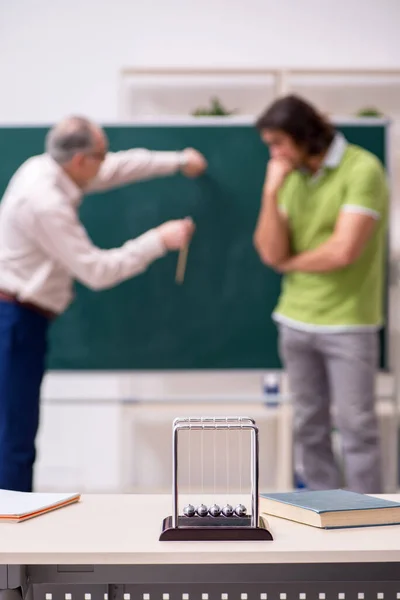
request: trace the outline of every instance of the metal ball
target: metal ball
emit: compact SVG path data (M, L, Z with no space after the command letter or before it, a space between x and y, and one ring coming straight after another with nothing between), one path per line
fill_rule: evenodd
M188 505L184 507L183 512L185 516L189 517L193 517L196 513L195 507L193 505L189 504Z
M197 507L196 512L198 516L203 517L207 516L208 512L208 507L203 504L202 504Z
M210 507L209 512L211 516L216 517L220 515L221 513L221 508L216 504L215 504Z
M246 507L244 505L240 504L238 504L235 508L235 514L239 517L243 517L246 515L247 511Z
M226 504L223 508L222 510L222 514L226 517L230 517L232 516L234 511L232 506L230 504Z

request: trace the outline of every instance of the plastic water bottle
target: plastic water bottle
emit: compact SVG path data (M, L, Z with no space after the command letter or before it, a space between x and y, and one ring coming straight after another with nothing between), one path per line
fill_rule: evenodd
M273 373L269 373L264 375L262 384L263 390L263 394L265 398L265 404L268 406L276 406L279 404L280 384L279 378L277 374Z
M297 489L306 489L306 486L301 475L296 471L294 473L294 487Z

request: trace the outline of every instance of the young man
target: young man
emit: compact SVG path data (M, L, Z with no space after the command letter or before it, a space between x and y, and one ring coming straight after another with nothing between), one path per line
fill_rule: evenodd
M31 492L36 437L39 420L39 400L41 383L44 372L48 327L51 319L64 311L72 300L72 284L75 279L96 290L108 288L144 271L152 262L170 250L177 250L188 244L195 226L190 219L167 222L116 249L102 250L92 244L78 217L78 207L85 192L98 191L146 178L172 174L180 170L190 178L199 175L206 169L206 160L197 150L187 149L182 152L152 152L142 149L113 153L108 152L106 136L98 126L83 118L71 117L58 124L49 133L46 141L47 153L30 159L20 167L10 182L0 206L0 488Z
M331 444L331 403L336 408L337 424L341 437L348 489L364 493L381 493L380 448L374 394L379 345L378 332L383 320L383 298L385 251L388 205L388 193L384 171L377 158L362 148L348 143L310 104L294 95L276 101L258 118L257 127L270 151L259 218L254 236L255 246L263 262L284 274L282 292L274 316L279 328L279 342L282 361L287 371L294 402L294 429L296 461L301 464L306 487L310 489L331 489L341 486L339 472L334 460Z

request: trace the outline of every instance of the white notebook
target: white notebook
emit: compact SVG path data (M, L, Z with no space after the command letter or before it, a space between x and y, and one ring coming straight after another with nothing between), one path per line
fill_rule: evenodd
M15 522L19 522L34 517L79 501L81 495L77 493L62 494L64 493L38 493L18 492L6 490L0 490L0 521Z

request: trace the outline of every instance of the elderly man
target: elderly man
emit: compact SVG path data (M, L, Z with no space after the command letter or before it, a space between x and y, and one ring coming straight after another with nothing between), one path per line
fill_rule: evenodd
M38 428L40 389L45 367L47 329L52 319L63 312L72 301L72 287L74 278L95 290L108 288L142 272L154 261L170 250L178 250L188 243L194 231L194 225L190 218L167 222L118 248L103 251L93 245L79 219L77 210L85 192L100 191L146 178L173 174L179 171L190 177L200 175L206 168L206 161L200 153L190 148L180 152L151 152L140 148L111 154L108 150L106 136L100 128L85 118L71 117L51 128L46 140L46 153L27 160L12 177L0 206L0 488L31 492L35 454L35 440Z

